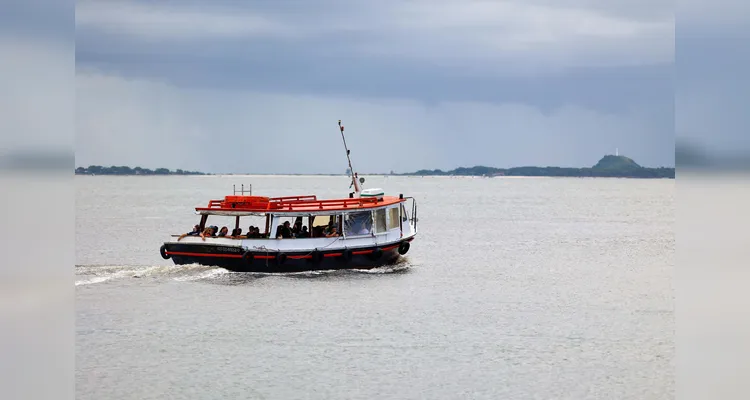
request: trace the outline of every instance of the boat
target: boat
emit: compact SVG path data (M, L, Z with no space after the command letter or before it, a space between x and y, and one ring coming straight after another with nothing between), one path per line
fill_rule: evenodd
M349 165L348 174L351 179L349 197L320 199L315 194L307 195L274 197L252 195L252 184L247 191L243 183L239 193L235 185L232 195L227 195L222 199L209 200L205 206L195 207L195 213L201 217L191 233L171 236L159 249L163 259L171 259L176 265L195 264L220 267L237 272L287 273L319 270L368 269L395 264L410 250L411 243L417 235L417 204L415 198L401 194L387 196L382 188L363 189L364 179L354 171L344 133L344 127L339 119L338 123ZM217 233L218 225L211 225L212 219L228 217L235 229L228 235L228 228ZM246 219L259 220L259 226L243 235L241 229L249 224Z

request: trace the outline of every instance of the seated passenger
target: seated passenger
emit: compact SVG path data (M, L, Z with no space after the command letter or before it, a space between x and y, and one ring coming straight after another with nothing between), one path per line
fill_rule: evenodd
M253 238L254 232L255 227L251 225L252 226L249 226L246 236L246 238Z
M334 226L333 222L329 222L327 226L326 226L324 230L324 234L327 235L331 233L334 228Z
M234 228L230 237L231 238L235 238L237 239L241 238L242 234L242 229L240 228Z
M280 225L277 229L276 238L292 238L292 230L291 230L289 221L285 221L283 225Z
M204 242L206 237L212 237L213 235L213 228L211 227L207 227L200 235L201 238Z
M299 232L296 236L298 238L309 238L310 236L308 231L307 226L303 226Z
M177 240L178 241L187 236L199 236L201 232L200 230L200 226L196 224L191 232L180 235Z
M219 232L218 237L226 237L228 233L228 228L225 226L223 226Z
M312 237L315 238L323 237L325 236L324 231L324 227L322 226L314 226L312 230Z
M298 235L301 231L302 227L302 222L300 221L296 222L292 228L292 234L294 237L298 237Z
M334 237L338 237L339 235L336 227L332 227L329 232L331 232L325 235L327 238Z

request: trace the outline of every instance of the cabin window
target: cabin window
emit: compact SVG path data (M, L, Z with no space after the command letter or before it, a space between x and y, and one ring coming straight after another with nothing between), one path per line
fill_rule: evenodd
M310 229L311 233L311 237L315 238L320 237L325 237L329 232L329 225L335 226L339 235L342 229L341 224L341 219L340 215L319 215L317 216L311 216Z
M386 209L378 209L373 212L374 219L375 225L375 232L379 233L387 231L386 216Z
M274 219L274 225L271 229L272 234L271 237L275 238L282 234L283 230L279 230L287 223L289 224L289 230L285 230L286 234L289 234L288 238L308 238L313 237L310 232L310 228L312 227L312 217L308 216L289 216L277 215ZM320 216L315 222L319 223Z
M265 225L266 217L258 215L249 215L233 216L209 214L201 216L202 232L205 228L212 227L216 227L216 238L247 239L250 226L258 228L259 232L258 237L262 237L265 233ZM226 227L226 235L223 236L219 233ZM239 234L235 234L235 229L240 229Z
M347 213L344 222L344 232L346 236L358 236L371 234L373 222L371 211L365 211L362 212Z
M394 207L389 209L388 208L387 228L388 230L398 228L400 227L399 218L399 208Z

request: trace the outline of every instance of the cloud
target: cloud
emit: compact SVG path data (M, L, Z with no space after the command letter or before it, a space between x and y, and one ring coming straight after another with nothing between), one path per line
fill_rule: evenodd
M21 150L72 151L75 90L72 79L75 69L75 62L72 44L63 40L41 39L31 39L19 37L0 36L0 82L1 93L0 98L0 136L0 149L11 152Z
M234 13L231 9L215 9L183 5L178 5L113 1L81 1L76 8L76 26L80 28L92 28L100 31L134 37L141 40L192 41L201 38L223 38L280 36L292 32L285 26L274 22L262 16L247 12Z
M162 50L179 54L207 54L213 42L225 49L234 43L236 51L241 53L248 45L271 41L278 44L311 46L331 60L354 55L371 59L385 58L424 63L432 63L456 69L470 69L466 73L501 73L556 72L566 68L600 66L645 65L669 63L673 60L674 17L657 6L654 13L637 18L623 16L621 8L585 8L592 3L572 0L567 2L485 1L396 1L388 0L375 3L326 1L310 5L301 4L292 12L252 3L171 3L163 4L83 1L78 4L76 14L84 51L110 52L114 50L93 39L96 34L106 33L108 39L117 38L120 49L148 48L166 43L173 45Z
M613 152L616 147L645 165L671 164L673 160L665 156L674 145L669 130L653 122L661 117L642 110L620 115L603 113L574 106L562 107L547 113L527 104L500 104L465 102L443 102L430 105L409 99L384 99L268 94L253 92L189 89L143 80L127 80L114 76L80 73L77 77L77 164L122 165L195 169L212 172L281 173L341 173L346 169L335 121L342 118L357 169L364 172L408 171L423 168L444 168L480 164L500 166L535 165L587 166L595 163L602 155Z
M690 143L699 144L705 147L716 156L733 155L740 153L750 154L750 137L746 133L750 127L750 118L745 110L750 83L747 78L747 72L750 68L750 52L744 50L750 37L750 3L738 0L722 0L710 3L694 0L678 2L676 82L675 96L676 108L676 135L680 140L688 139Z
M550 61L561 67L646 64L671 62L674 20L666 15L659 21L641 21L621 18L590 9L523 2L474 1L470 2L442 2L438 5L431 2L414 2L394 3L382 13L379 26L392 34L392 40L380 41L378 55L386 55L391 51L400 56L417 55L428 58L438 55L453 61L467 58L512 62L516 60ZM394 46L398 38L408 38L406 46Z
M678 18L678 24L679 29L696 29L716 31L721 31L734 30L738 27L747 29L746 25L750 20L750 3L743 0L721 0L709 2L702 0L681 0L675 3L675 11Z
M358 167L364 171L401 171L480 164L507 166L536 164L586 166L618 147L644 165L671 165L673 161L673 100L674 12L669 2L640 0L492 1L427 0L363 2L332 0L296 3L294 9L276 2L196 1L147 2L82 2L77 7L78 164L121 164L241 172L341 172L334 122L341 117L348 125ZM305 158L306 150L323 156Z

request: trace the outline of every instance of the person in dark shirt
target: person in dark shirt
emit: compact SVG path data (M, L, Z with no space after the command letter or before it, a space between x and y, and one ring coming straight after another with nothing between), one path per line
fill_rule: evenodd
M296 236L298 238L309 238L310 236L308 231L307 226L303 226L301 230Z
M187 236L199 236L201 232L200 230L200 226L199 225L195 225L192 231L188 233L180 235L178 239L177 238L178 241Z
M325 227L323 226L316 226L312 228L312 237L315 238L324 237L325 235Z
M286 239L291 238L293 237L292 232L289 221L285 221L284 224L277 227L277 231L276 238L282 238Z

